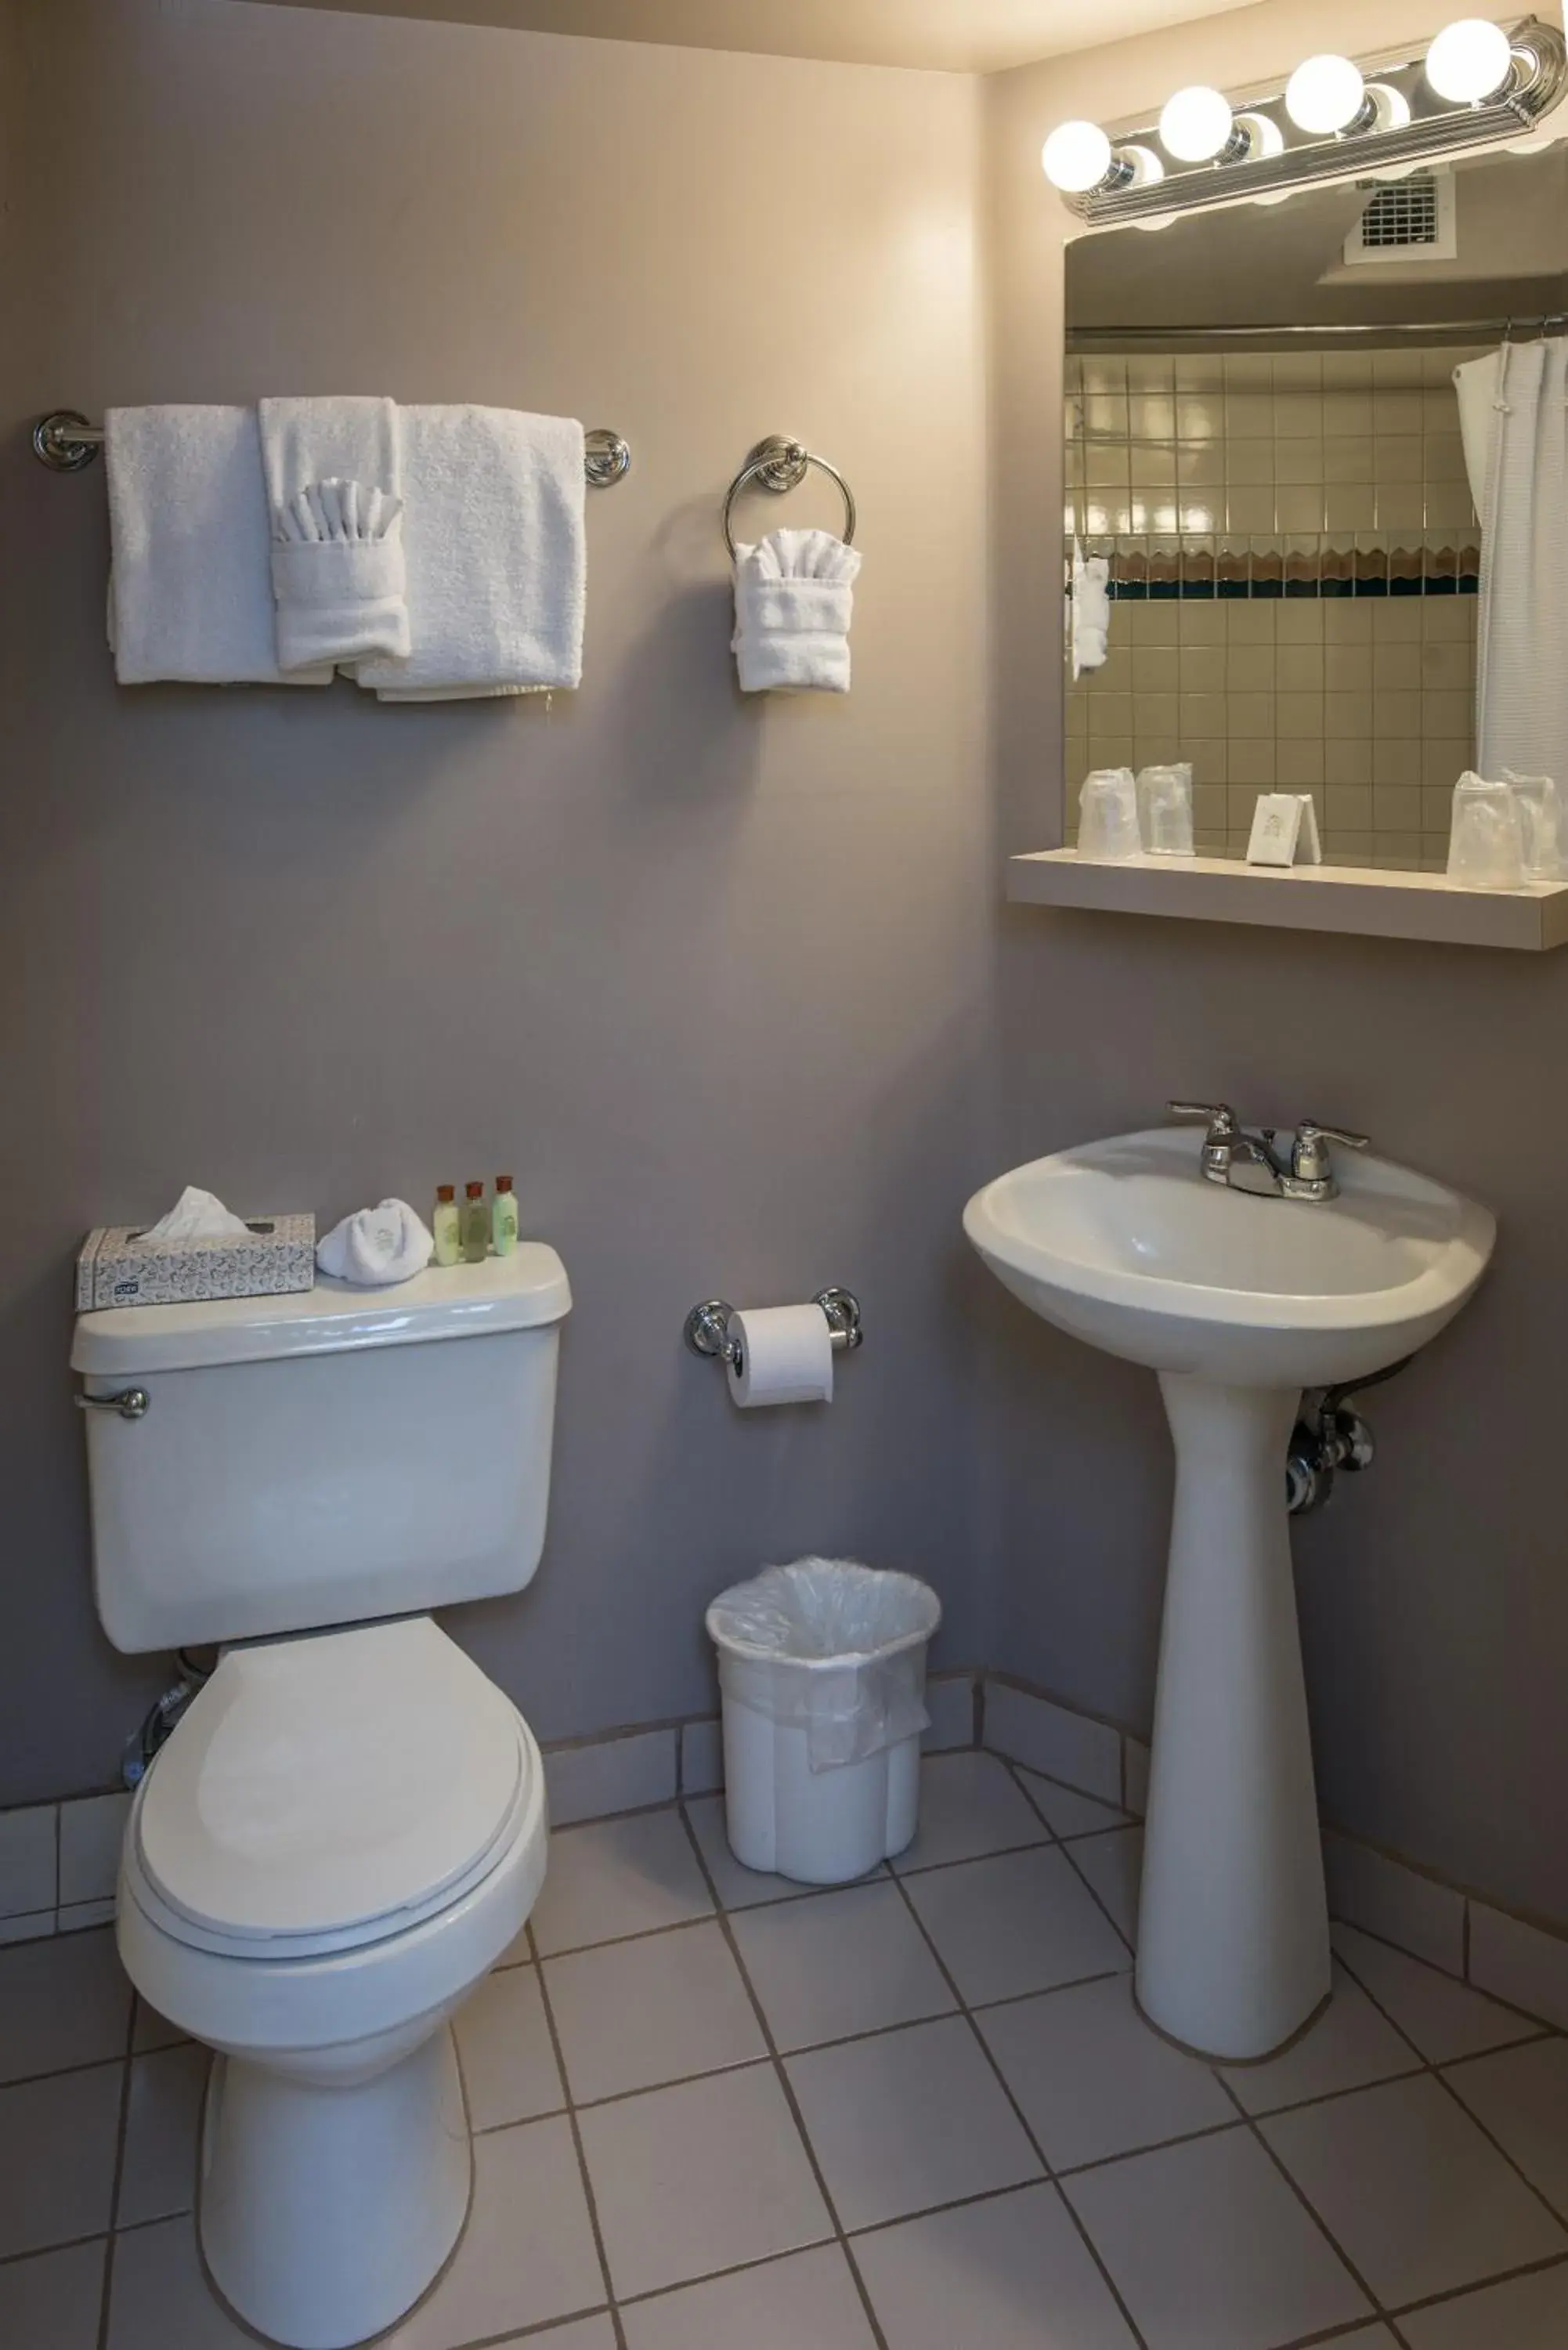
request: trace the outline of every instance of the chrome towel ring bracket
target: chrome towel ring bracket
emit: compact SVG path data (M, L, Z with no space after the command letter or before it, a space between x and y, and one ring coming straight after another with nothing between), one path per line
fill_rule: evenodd
M731 482L723 503L722 525L731 560L736 559L737 548L732 527L732 515L736 499L746 487L755 485L779 496L799 486L812 467L822 472L837 485L845 503L844 545L852 545L857 524L857 505L851 490L837 468L789 435L769 435L750 452L744 464Z

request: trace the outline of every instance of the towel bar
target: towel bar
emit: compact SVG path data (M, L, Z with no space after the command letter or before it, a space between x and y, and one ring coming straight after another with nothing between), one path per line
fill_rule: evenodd
M36 459L51 470L74 473L94 462L105 438L103 428L95 426L78 411L57 411L38 419L32 431L32 447ZM623 478L631 467L631 451L625 438L609 428L593 428L585 433L585 474L589 487L605 488Z
M771 435L751 450L745 463L730 484L722 506L722 525L731 558L735 559L737 549L731 525L734 502L743 488L753 484L779 496L799 485L811 467L821 471L836 483L843 496L846 513L843 544L852 545L857 523L857 504L846 479L831 463L809 451L805 444L788 435Z

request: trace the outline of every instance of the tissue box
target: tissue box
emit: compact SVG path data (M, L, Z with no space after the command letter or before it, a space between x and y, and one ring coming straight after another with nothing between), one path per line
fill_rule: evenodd
M174 1242L144 1240L140 1227L98 1228L88 1234L77 1261L76 1306L80 1311L309 1291L315 1281L315 1220L313 1214L246 1219L249 1241L230 1236Z

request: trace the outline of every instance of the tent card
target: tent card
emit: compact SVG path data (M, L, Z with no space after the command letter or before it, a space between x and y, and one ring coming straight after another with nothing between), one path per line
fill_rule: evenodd
M1322 863L1322 854L1314 806L1310 794L1261 794L1257 799L1247 854L1248 863L1273 867Z

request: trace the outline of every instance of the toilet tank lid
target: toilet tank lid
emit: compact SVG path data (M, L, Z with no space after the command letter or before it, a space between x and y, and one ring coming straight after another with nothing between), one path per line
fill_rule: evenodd
M429 1268L410 1281L383 1289L365 1290L319 1275L312 1290L284 1295L108 1309L82 1314L76 1322L70 1366L86 1376L108 1378L443 1340L531 1328L560 1321L571 1307L566 1267L552 1246L521 1242L514 1252L476 1263Z

